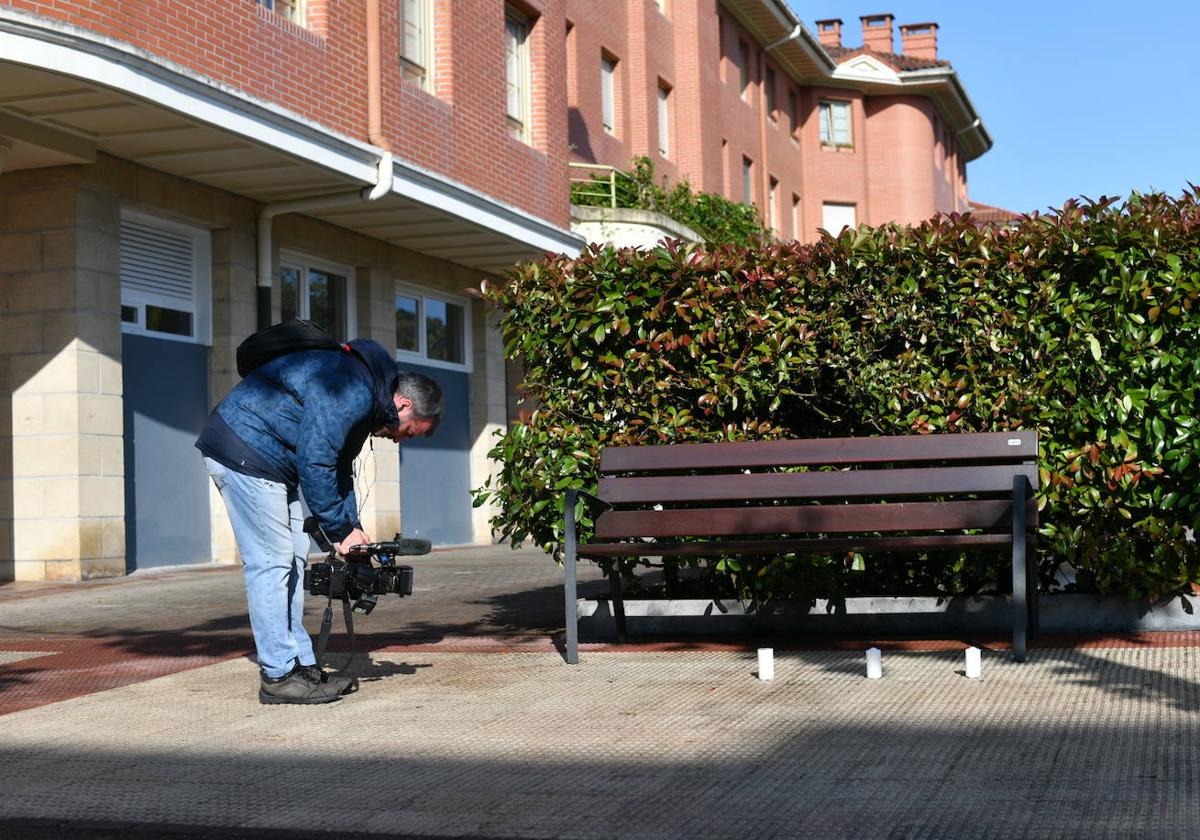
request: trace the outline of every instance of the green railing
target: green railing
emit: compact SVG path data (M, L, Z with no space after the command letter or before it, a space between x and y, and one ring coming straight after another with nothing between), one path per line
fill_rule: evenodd
M617 194L617 185L620 178L632 181L629 175L609 165L570 162L569 166L571 170L571 194L573 203L581 203L576 199L598 199L612 208L618 207ZM585 201L590 205L595 205L594 201Z

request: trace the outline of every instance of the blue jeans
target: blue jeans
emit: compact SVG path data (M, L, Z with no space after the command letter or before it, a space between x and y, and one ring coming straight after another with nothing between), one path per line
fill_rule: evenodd
M261 669L266 676L273 678L284 676L297 665L315 664L312 642L303 625L303 578L310 538L303 530L303 516L297 490L280 483L239 473L209 458L205 458L207 469L225 503L242 559L249 614Z

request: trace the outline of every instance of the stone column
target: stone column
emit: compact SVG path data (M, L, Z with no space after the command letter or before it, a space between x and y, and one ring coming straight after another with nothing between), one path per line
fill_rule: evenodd
M124 574L124 481L119 266L119 203L114 185L98 182L93 167L64 167L6 174L0 181L0 199L7 222L0 235L0 460L0 576L22 580L75 580Z
M478 302L474 305L473 368L470 388L472 446L470 456L470 478L472 490L480 488L497 472L499 466L486 455L496 444L495 432L506 429L509 403L503 341L496 313ZM473 542L484 544L492 542L490 519L498 509L490 503L472 509Z
M361 510L360 517L365 532L374 540L388 540L401 529L400 464L398 445L383 438L371 438L356 462L356 497ZM358 267L356 272L357 336L375 340L386 348L394 349L396 341L394 309L394 282L389 272L377 266Z
M239 206L230 209L229 227L212 230L212 350L209 374L209 407L214 407L240 380L236 370L236 347L256 329L256 247L253 208ZM215 562L233 563L240 559L225 504L211 481L209 487L210 530L212 542L212 557Z

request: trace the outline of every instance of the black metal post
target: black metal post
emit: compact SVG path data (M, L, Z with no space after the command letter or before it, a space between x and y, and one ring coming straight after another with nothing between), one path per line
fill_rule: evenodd
M579 659L578 648L577 567L576 521L575 512L578 495L577 490L567 490L564 499L564 529L565 533L564 568L565 629L566 633L566 664L578 664Z
M1014 476L1012 499L1012 573L1013 659L1017 662L1025 662L1029 608L1027 598L1029 583L1027 568L1026 543L1026 527L1027 517L1026 510L1028 479L1023 475Z

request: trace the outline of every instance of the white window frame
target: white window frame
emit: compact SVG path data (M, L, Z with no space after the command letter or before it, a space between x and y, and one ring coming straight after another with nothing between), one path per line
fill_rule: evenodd
M778 197L779 189L779 181L773 177L769 177L768 188L768 212L769 224L772 231L777 237L781 231L781 223L779 211Z
M412 351L396 348L395 355L397 361L443 369L470 373L473 369L473 351L472 332L473 316L470 299L438 290L433 290L397 280L393 297L401 295L418 300L417 326L418 330L418 351ZM430 299L459 306L463 309L463 352L464 362L460 364L428 358L426 326L426 301Z
M853 113L852 102L845 100L820 100L819 105L819 120L820 142L824 145L834 146L842 148L853 148ZM838 135L836 113L843 112L845 117L845 139L839 139Z
M739 73L739 96L745 100L749 99L750 91L753 81L750 64L752 57L751 49L749 43L739 36L737 50L737 65Z
M529 115L531 111L531 66L528 41L531 34L531 20L511 7L506 5L505 20L505 33L506 115L510 135L525 142L529 139ZM519 39L513 36L519 34Z
M128 221L188 238L192 245L192 336L186 336L146 329L145 308L148 304L178 309L181 303L177 298L126 288L123 282L120 289L121 306L136 307L137 322L133 323L121 320L121 332L149 336L160 339L212 346L212 310L211 269L212 259L211 234L208 230L164 219L160 217L130 209L121 208L121 222Z
M433 21L433 6L429 0L397 0L398 6L399 51L402 79L427 91L432 91ZM418 10L417 56L410 55L406 50L407 39L405 30L408 19L405 10L410 4Z
M285 6L292 11L279 11L279 0L258 0L259 4L284 19L301 26L306 26L307 18L307 0L292 0L285 2Z
M309 270L312 269L345 277L344 297L345 327L345 341L357 336L355 272L351 267L333 262L299 251L280 249L280 272L285 268L299 269L300 273L300 286L297 290L297 318L310 319L309 284Z
M609 135L616 135L616 112L617 82L616 77L619 64L618 60L607 53L602 51L600 68L601 88L601 108L602 126Z
M764 72L764 95L765 107L768 119L773 123L778 123L778 104L777 97L778 75L773 67L767 66Z
M851 202L842 202L828 201L822 203L822 227L834 236L839 235L841 231L847 228L856 229L859 223L856 204ZM830 222L830 215L846 215L847 211L850 217L849 221L841 220L842 224L834 230Z
M658 151L663 158L670 158L671 151L670 134L671 124L670 113L672 88L660 80L658 87Z
M742 162L742 203L750 206L754 206L754 161L743 155Z

